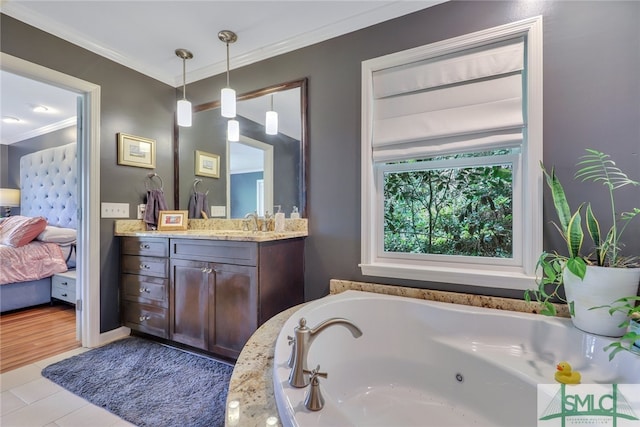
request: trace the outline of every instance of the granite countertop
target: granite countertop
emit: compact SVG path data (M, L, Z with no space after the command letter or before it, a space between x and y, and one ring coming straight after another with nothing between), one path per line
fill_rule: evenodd
M229 427L233 426L252 427L265 427L267 418L274 416L279 417L274 396L273 379L273 363L276 339L283 325L304 303L281 312L263 324L252 336L244 347L236 363L230 382L227 400L227 409L230 401L239 401L240 417L237 423L230 423L227 417L225 417L225 425Z
M249 231L243 230L243 220L204 219L188 219L188 230L172 231L147 230L144 222L140 220L116 220L114 230L114 236L137 237L161 237L212 240L243 241L263 242L303 237L308 237L307 219L285 220L285 230L281 232L269 231Z

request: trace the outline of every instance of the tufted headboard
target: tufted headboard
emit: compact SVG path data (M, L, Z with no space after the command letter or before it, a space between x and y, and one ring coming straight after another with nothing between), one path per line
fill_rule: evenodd
M20 158L21 215L34 217L39 216L45 217L50 225L77 229L77 197L78 191L77 168L77 143L72 143L67 145L46 149L25 155Z

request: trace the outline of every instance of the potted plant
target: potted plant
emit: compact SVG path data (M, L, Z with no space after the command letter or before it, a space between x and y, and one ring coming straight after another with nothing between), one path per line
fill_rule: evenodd
M615 301L613 304L591 308L594 309L609 308L609 314L613 314L618 312L622 313L626 320L618 326L625 329L626 333L617 341L612 343L605 347L605 351L610 350L609 357L611 361L619 351L628 351L640 354L640 305L637 304L640 300L640 295L633 297L625 297Z
M609 305L612 301L627 297L636 297L640 280L640 270L637 257L621 256L621 239L630 222L640 214L640 208L617 215L614 194L615 190L628 185L639 186L639 182L632 180L618 168L608 155L593 149L586 149L587 153L580 158L575 178L604 185L609 195L612 225L605 235L601 233L600 225L590 203L581 203L575 212L571 212L564 190L553 169L550 174L541 163L547 184L551 190L554 205L559 223L553 223L566 242L568 256L555 252L542 252L536 268L542 270L542 276L537 279L538 289L525 291L525 300L531 301L532 296L543 305L542 314L555 315L556 310L551 300L559 299L568 303L573 323L577 328L600 335L621 336L626 330L619 326L627 318L623 312L614 309L611 316L604 310L589 310L594 307ZM593 251L586 253L582 252L584 237L582 222L583 208L586 228L593 243ZM566 300L559 295L560 288L564 288Z

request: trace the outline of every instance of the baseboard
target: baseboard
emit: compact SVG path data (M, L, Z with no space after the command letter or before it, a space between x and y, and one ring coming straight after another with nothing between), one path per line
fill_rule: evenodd
M129 336L131 332L131 329L123 326L116 329L105 332L100 334L99 338L99 342L98 346L101 346L110 342Z

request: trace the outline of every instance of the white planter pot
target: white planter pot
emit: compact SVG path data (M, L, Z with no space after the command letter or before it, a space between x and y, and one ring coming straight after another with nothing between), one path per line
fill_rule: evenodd
M564 287L567 303L573 303L572 321L575 327L589 333L613 337L621 337L627 329L618 327L627 317L622 313L617 312L610 316L607 308L591 310L589 308L612 304L616 299L637 295L640 278L640 268L615 268L591 266L587 266L587 270L583 281L565 268L563 275Z

